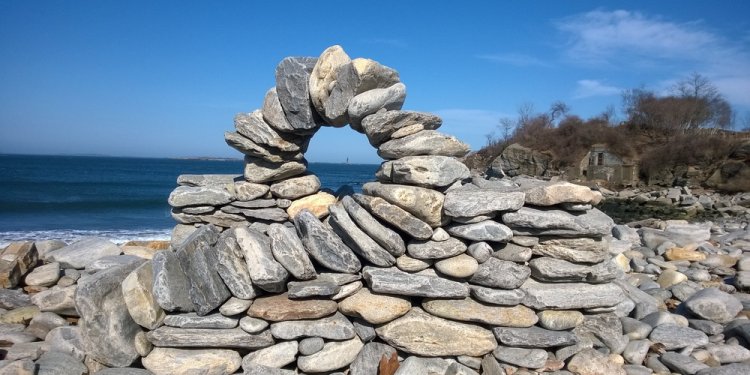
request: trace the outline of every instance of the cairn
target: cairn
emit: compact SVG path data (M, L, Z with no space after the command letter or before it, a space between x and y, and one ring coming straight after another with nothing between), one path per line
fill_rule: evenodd
M467 145L438 131L442 119L432 114L401 110L406 90L396 71L369 59L350 59L339 46L328 48L319 58L297 57L283 59L276 71L276 86L267 92L262 109L235 117L235 131L224 134L228 144L246 155L244 176L182 175L169 199L177 224L169 250L154 252L151 260L131 259L81 277L74 292L75 312L79 317L80 356L101 367L144 367L132 374L231 374L241 370L246 374L493 374L567 371L581 374L648 373L646 354L653 350L669 350L667 363L683 363L676 350L706 346L709 338L702 331L675 324L650 325L642 322L665 308L660 301L629 283L622 273L632 262L622 254L640 242L639 234L618 225L594 207L602 198L601 194L579 185L523 179L491 181L472 177L459 159L470 151ZM376 174L377 181L364 184L361 194L333 194L321 190L318 178L306 172L304 151L318 127L348 125L364 134L385 160ZM45 254L45 260L86 269L93 258L82 257L74 244ZM718 319L725 325L740 311L728 301ZM714 289L703 299L722 299L726 293ZM664 234L646 231L642 235L653 239Z

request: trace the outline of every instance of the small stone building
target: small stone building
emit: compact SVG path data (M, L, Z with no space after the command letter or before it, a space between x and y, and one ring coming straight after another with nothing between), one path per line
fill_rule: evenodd
M637 185L639 180L638 173L638 165L636 161L629 158L618 155L609 150L605 144L594 144L582 159L579 168L579 175L582 179L591 180L603 180L614 185L629 186L633 186Z

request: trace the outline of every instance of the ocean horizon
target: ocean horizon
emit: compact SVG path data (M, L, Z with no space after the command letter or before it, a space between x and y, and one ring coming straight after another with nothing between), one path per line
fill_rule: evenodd
M133 240L168 240L176 222L172 219L167 199L171 191L177 186L176 179L181 174L243 174L243 159L201 157L167 158L105 156L95 155L36 155L0 154L0 247L14 241L56 239L70 243L83 237L94 236L107 238L117 243ZM363 183L374 180L378 164L347 164L310 162L307 171L318 175L322 188L335 190L344 185L348 185L359 192Z

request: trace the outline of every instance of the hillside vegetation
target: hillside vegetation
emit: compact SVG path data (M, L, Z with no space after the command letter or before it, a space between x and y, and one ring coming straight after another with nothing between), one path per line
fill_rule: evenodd
M553 104L547 112L535 112L530 105L521 106L517 117L500 119L498 127L501 135L488 135L486 147L466 157L465 163L475 171L484 172L506 147L515 143L548 154L551 158L551 168L561 174L568 168L578 165L594 144L603 144L612 152L639 165L640 180L645 184L668 171L673 174L675 170L686 171L690 166L699 171L698 180L705 180L750 137L750 132L728 130L733 124L732 108L711 83L697 73L678 84L670 95L658 96L653 92L642 89L629 90L623 93L623 111L626 118L622 121L614 121L614 110L610 109L597 116L585 119L570 113L568 106L560 102ZM744 161L750 168L750 160Z

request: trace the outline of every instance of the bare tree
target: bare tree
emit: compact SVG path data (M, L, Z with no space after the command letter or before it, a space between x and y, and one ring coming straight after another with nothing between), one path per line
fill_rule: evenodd
M511 118L507 117L504 117L499 120L498 126L502 132L502 141L508 141L511 137L516 126L516 122Z
M673 90L679 97L684 99L689 107L687 110L686 117L681 127L684 129L693 129L703 127L719 128L724 129L732 125L732 110L730 105L708 78L696 72L690 75L676 84Z

